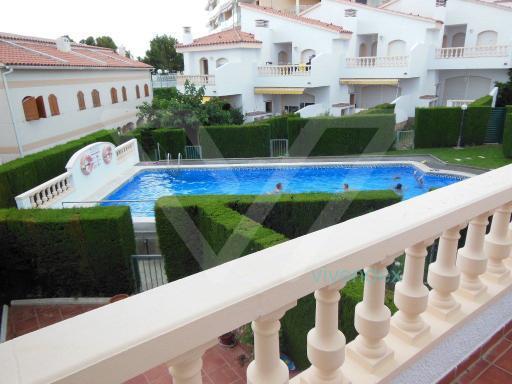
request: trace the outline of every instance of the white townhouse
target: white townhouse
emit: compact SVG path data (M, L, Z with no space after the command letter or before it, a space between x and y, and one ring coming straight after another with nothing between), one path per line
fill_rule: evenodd
M28 154L36 152L99 130L117 128L123 130L132 129L137 121L137 106L146 101L150 102L152 97L150 66L126 57L122 47L116 52L110 49L77 44L64 37L54 40L10 34L0 32L0 163Z
M185 72L178 79L178 86L182 87L186 80L205 86L207 96L221 96L236 107L242 107L245 114L251 119L268 115L299 111L304 117L329 113L336 115L395 101L398 121L414 116L415 106L448 105L469 101L490 93L496 81L506 81L508 68L512 67L512 2L475 0L394 0L390 1L302 0L214 1L208 3L212 20L222 19L223 23L210 23L211 35L193 40L190 29L186 27L183 42L179 47L185 58ZM230 13L221 16L224 9L230 9Z

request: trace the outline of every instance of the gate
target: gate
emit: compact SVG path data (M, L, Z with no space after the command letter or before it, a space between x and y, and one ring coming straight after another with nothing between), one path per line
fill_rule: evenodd
M185 158L188 159L202 159L202 148L199 144L198 146L185 146Z
M398 131L396 134L396 141L395 146L396 150L405 150L414 149L414 145L415 131L413 130L407 130L405 131Z
M162 255L132 255L132 264L135 283L137 292L143 292L157 287L167 283L167 277L164 266L164 261Z
M498 107L492 109L491 115L488 123L485 140L485 143L502 143L503 139L503 134L506 115L506 107Z
M270 157L274 158L275 157L287 157L289 156L288 149L288 139L271 139L270 142Z

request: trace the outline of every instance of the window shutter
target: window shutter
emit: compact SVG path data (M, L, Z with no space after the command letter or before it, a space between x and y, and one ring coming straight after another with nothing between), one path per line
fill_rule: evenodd
M56 96L52 94L51 94L48 99L50 108L50 111L52 116L56 116L60 115L60 112L58 104L58 100Z
M36 101L34 97L28 96L30 97L25 97L22 102L25 118L28 121L38 120L39 119L39 115Z
M36 102L39 118L46 118L47 116L44 102L44 98L41 96L40 96L36 98Z

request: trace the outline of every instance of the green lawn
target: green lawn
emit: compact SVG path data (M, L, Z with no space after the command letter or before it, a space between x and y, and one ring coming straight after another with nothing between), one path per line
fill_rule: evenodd
M482 146L467 147L463 149L443 148L420 149L400 151L390 151L386 153L389 155L426 154L430 154L448 163L472 166L481 168L492 169L498 168L512 163L512 159L505 158L503 154L501 145L484 145Z

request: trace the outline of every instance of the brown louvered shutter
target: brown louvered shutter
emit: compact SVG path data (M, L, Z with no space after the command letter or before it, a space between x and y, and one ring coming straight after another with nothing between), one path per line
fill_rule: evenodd
M117 90L115 88L111 88L111 98L112 104L114 104L118 103L118 99Z
M39 118L46 118L47 116L44 102L44 98L42 96L38 96L36 99L36 103L38 112Z
M77 98L78 102L79 110L85 110L86 108L84 93L81 91L80 90L77 94Z
M122 89L122 93L123 101L127 101L127 94L126 87L123 86Z
M52 116L56 116L60 115L59 104L58 106L58 101L57 97L53 94L51 94L48 98L49 105L50 107L50 111Z
M93 108L94 107L101 107L101 102L99 93L96 89L92 91Z
M28 121L38 120L39 119L39 115L36 101L34 97L30 96L28 96L23 99L22 103L25 116L25 119Z
M148 84L145 84L144 87L144 91L145 97L149 97L150 95L149 91L149 87Z
M140 99L140 89L138 84L136 87L136 95L137 99Z

